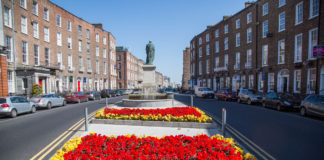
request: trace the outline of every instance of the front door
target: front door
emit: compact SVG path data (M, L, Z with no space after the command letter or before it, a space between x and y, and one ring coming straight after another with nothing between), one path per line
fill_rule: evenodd
M287 77L283 77L283 92L287 92L288 90L288 78Z
M81 85L79 80L77 83L77 88L78 86L77 91L80 92Z

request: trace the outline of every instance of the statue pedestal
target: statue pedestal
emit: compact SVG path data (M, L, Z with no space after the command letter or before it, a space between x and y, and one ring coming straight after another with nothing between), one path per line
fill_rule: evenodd
M152 65L143 65L143 80L142 85L144 94L155 93L157 90L157 85L155 79L155 72L156 66Z

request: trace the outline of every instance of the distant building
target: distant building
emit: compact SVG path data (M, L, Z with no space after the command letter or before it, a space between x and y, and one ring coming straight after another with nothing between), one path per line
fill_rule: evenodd
M158 89L163 88L164 78L162 73L156 71L156 76L155 76L157 87L160 88Z
M190 88L190 83L191 85L190 78L190 48L188 47L187 46L185 50L183 50L183 67L182 84L182 89L187 90L191 89Z
M166 88L170 86L171 85L171 81L170 77L166 76L164 76L164 81L163 86Z

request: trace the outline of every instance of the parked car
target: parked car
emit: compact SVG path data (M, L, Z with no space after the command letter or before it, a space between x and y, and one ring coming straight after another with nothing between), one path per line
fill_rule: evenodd
M74 93L69 93L64 96L67 102L74 102L78 103L85 102L89 101L88 96L89 95L87 95L83 92L72 92Z
M141 89L133 89L132 95L133 94L141 94Z
M232 101L237 99L237 97L236 93L233 92L229 89L219 89L216 93L216 98L219 100Z
M101 97L103 98L110 97L108 98L112 97L115 97L116 96L116 92L114 90L108 89L103 89L100 93Z
M209 98L214 98L214 94L215 95L213 90L209 88L205 87L196 87L195 90L194 94L196 94L194 95L198 97Z
M47 107L45 108L50 109L55 106L65 106L67 102L66 102L65 98L58 96L54 94L47 94L49 95L44 95L37 97L32 97L30 101L35 103L39 107Z
M17 96L13 96L11 97L1 97L0 100L0 114L9 116L13 118L17 116L19 114L28 112L35 113L37 105L34 103L27 100L26 98Z
M101 98L101 96L99 92L95 91L91 91L86 93L88 95L88 99L91 100L100 100Z
M291 110L299 107L300 105L300 100L292 95L288 93L283 93L279 94L274 92L270 92L272 93L269 93L263 97L262 106L265 107L269 107L277 109L279 111L283 109L291 109Z
M238 103L245 102L250 105L250 104L255 103L262 103L262 100L263 94L259 92L257 92L254 90L244 89L240 89L239 93L237 97L237 101Z
M324 96L322 95L310 95L304 99L301 103L300 109L300 113L302 116L313 115L315 116L324 117Z
M123 95L123 91L121 89L117 89L116 91L115 89L116 95L116 96L120 96Z

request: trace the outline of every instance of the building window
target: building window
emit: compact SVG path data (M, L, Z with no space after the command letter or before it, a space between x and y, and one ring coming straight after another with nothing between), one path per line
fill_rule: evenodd
M310 0L310 18L312 18L316 16L318 16L319 12L319 0Z
M199 61L199 75L202 75L202 61Z
M79 40L78 43L79 49L78 47L79 52L82 52L82 40Z
M313 69L308 69L308 73L307 88L307 93L310 94L314 94L316 89L316 68L311 68Z
M121 69L122 66L120 62L118 64L118 69Z
M62 46L62 34L59 32L57 32L57 44L58 46Z
M202 47L199 47L199 57L202 57Z
M73 66L72 68L73 64L72 61L73 63L72 59L72 55L70 53L68 56L68 70L73 70Z
M68 20L67 23L67 29L68 31L72 31L72 24L70 20Z
M20 0L20 6L24 8L25 9L27 9L27 4L26 0Z
M278 64L284 64L285 62L285 41L284 39L279 41L278 42Z
M260 72L258 76L258 90L261 92L263 92L264 84L263 74L265 74L265 72Z
M39 30L38 23L37 22L33 22L33 35L35 38L39 38Z
M99 61L97 59L96 64L96 73L99 74L100 74Z
M240 53L238 53L240 52L236 53L235 62L234 70L235 69L240 69Z
M206 73L209 74L209 59L207 59L206 62Z
M98 58L99 54L99 48L100 47L96 46L96 55Z
M60 69L62 69L62 54L63 53L59 52L57 54L57 62Z
M269 73L268 76L268 92L273 92L275 87L274 77L274 73Z
M263 22L263 26L262 30L263 32L262 37L265 38L267 36L268 32L268 20L267 20Z
M285 30L285 12L281 13L279 15L279 20L278 31L280 32L284 30Z
M225 66L227 70L228 62L228 54L225 54L224 59L224 68Z
M86 38L89 39L90 39L90 30L88 29L86 29Z
M104 35L103 40L103 44L106 45L106 37Z
M32 13L37 16L38 16L38 3L34 1L33 0L32 9Z
M215 60L215 68L219 68L219 57L216 57Z
M21 32L27 34L28 34L27 23L27 18L25 16L21 16Z
M295 13L295 25L297 25L303 22L303 2L301 2L296 5L296 9L294 10L296 10Z
M246 62L245 66L246 68L250 68L252 65L252 50L250 49L247 50Z
M224 28L224 34L227 34L228 32L228 25L225 25Z
M4 25L11 28L12 26L12 20L11 13L11 9L5 6L4 7Z
M106 62L104 62L103 69L104 74L105 76L107 72L105 71L107 71L107 67L106 64L107 66Z
M107 57L106 48L103 48L103 58L106 58Z
M88 53L90 53L90 43L88 43L86 44L87 52Z
M263 45L262 48L262 66L268 66L268 45Z
M250 11L247 15L247 24L248 24L252 22L252 13Z
M218 53L219 53L219 41L216 41L215 44L215 52Z
M71 36L68 36L67 45L69 49L72 49L72 40Z
M240 27L240 19L237 19L236 22L236 29L239 29Z
M240 33L237 33L236 36L236 47L240 46Z
M28 46L27 42L23 41L22 42L22 63L24 64L28 64Z
M249 89L253 89L254 87L254 76L253 75L249 75L248 78L249 78L248 81L249 81L248 86Z
M83 68L83 59L80 55L79 57L79 70L82 70Z
M210 51L210 47L208 43L206 46L206 55L209 55Z
M82 26L78 25L78 32L79 36L82 36Z
M219 36L219 30L218 28L215 32L215 37L218 38Z
M44 27L44 41L49 42L50 42L50 34L49 36L50 31L49 33L49 28L48 27Z
M45 66L48 66L46 67L50 66L50 53L49 48L44 48L45 64Z
M246 86L246 77L247 76L243 75L241 77L241 88L245 88Z
M247 43L251 43L252 41L252 30L253 29L249 28L247 30Z
M14 79L13 72L14 71L9 71L9 69L7 73L8 77L8 92L10 93L14 93L15 92L14 89L15 89L14 85L14 81L13 77Z
M57 15L56 20L57 21L56 24L58 27L61 27L61 16L59 15Z
M309 31L309 43L308 48L309 46L308 51L308 59L310 59L311 60L317 58L313 56L313 51L314 45L315 47L318 43L318 29L316 28Z
M302 60L302 34L299 34L295 36L295 50L294 55L295 53L294 58L294 62L301 62Z
M39 64L39 46L38 45L34 45L34 62L35 66L38 66Z
M209 34L206 34L206 42L209 42Z
M278 7L284 6L286 4L286 0L279 0L279 6Z
M202 43L202 38L200 36L199 41L199 45L203 44Z
M226 77L225 87L228 88L230 88L230 77Z
M99 42L99 35L100 34L96 33L96 42Z
M87 69L88 71L91 70L92 66L91 68L91 59L89 57L87 60Z
M12 60L13 56L12 45L12 38L10 36L6 35L5 38L6 43L5 41L6 44L5 45L8 52L7 57L7 61L9 62L13 62L13 58Z
M227 36L224 40L224 50L228 50L228 38Z
M49 10L46 8L44 8L44 20L49 21Z
M263 8L262 12L263 14L262 15L264 16L268 14L268 3L265 3L262 8Z
M294 92L296 93L300 93L301 89L301 70L295 70L294 75Z

